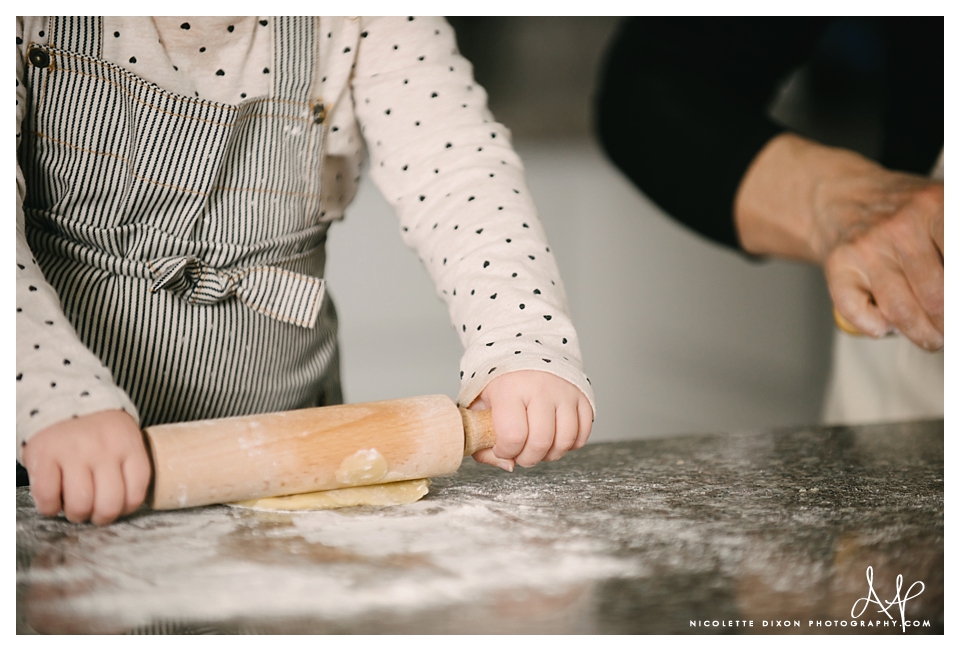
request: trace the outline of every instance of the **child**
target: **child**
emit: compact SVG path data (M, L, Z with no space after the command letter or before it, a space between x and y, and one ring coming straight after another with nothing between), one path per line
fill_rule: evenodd
M151 472L139 429L150 424L292 409L339 402L336 316L322 280L326 231L354 197L365 144L370 161L370 175L398 214L402 237L424 261L466 350L461 362L459 404L491 409L498 443L474 458L507 470L557 458L587 442L595 409L558 272L504 126L494 122L468 62L457 53L452 28L441 18L26 17L17 19L17 329L17 451L30 476L32 493L39 512L102 525L136 509L144 498Z

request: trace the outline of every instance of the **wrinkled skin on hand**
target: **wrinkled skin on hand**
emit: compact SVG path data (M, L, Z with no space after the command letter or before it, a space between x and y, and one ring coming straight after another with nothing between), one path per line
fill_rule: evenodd
M122 410L107 410L56 423L34 434L23 449L22 458L30 478L31 491L37 510L45 516L56 516L61 510L69 521L78 523L88 521L98 525L106 524L137 509L144 501L151 477L151 468L140 429L132 417Z
M944 234L943 218L944 185L940 182L881 169L866 175L823 183L815 198L816 214L821 227L821 255L830 293L838 312L862 332L878 338L895 328L925 350L939 350L944 344Z
M857 330L876 338L897 330L924 350L936 351L944 346L944 185L940 181L887 169L854 152L825 146L787 132L772 139L756 157L740 183L733 212L742 247L751 253L797 259L822 265L836 311Z

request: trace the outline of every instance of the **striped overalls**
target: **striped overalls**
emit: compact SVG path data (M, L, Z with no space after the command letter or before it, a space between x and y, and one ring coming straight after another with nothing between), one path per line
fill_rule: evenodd
M322 279L327 222L320 219L320 168L322 149L322 107L314 107L316 21L310 18L279 18L274 21L274 85L271 95L231 106L169 92L101 58L102 21L95 17L52 18L48 44L31 48L26 72L31 100L19 160L26 179L26 235L37 260L83 342L103 361L140 411L141 425L299 408L340 402L336 315Z

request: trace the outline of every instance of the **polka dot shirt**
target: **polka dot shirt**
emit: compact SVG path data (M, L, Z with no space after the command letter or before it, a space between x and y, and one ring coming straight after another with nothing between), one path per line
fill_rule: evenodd
M494 377L516 370L541 369L572 382L594 403L591 381L585 376L558 269L528 189L521 164L509 141L509 132L488 113L485 90L473 81L471 64L457 52L453 30L442 18L387 17L379 18L321 18L317 92L327 109L323 179L323 219L338 219L354 195L364 148L369 156L370 176L397 213L401 238L417 253L450 311L452 322L466 350L457 373L462 383L457 402L467 406ZM103 57L172 92L235 105L272 92L273 31L268 17L161 18L105 17ZM111 382L109 371L82 345L63 314L54 290L45 282L22 235L24 182L18 165L17 400L18 450L32 433L62 419L107 408L122 408L137 414L125 393ZM22 84L28 42L45 42L46 17L18 19L17 139L28 95Z

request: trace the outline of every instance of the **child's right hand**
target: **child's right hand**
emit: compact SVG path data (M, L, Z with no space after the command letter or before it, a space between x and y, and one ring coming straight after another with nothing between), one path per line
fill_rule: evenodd
M135 510L144 501L151 476L151 468L140 430L133 418L123 410L106 410L57 423L38 432L29 439L22 452L23 463L29 474L31 491L37 510L45 516L56 516L61 510L70 522L91 522L98 525L106 524Z

